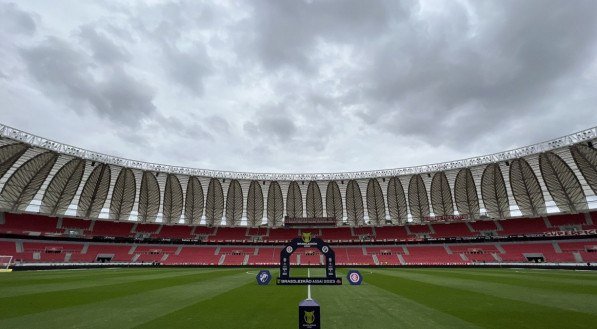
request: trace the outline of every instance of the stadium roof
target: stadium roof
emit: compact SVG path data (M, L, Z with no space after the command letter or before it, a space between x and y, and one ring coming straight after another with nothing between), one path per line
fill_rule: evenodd
M324 173L264 173L225 171L214 169L204 169L184 167L168 164L158 164L122 158L83 149L51 140L0 124L0 136L24 142L33 146L60 153L102 163L142 170L187 175L234 179L263 180L323 180L358 179L407 175L457 169L503 161L510 160L560 148L582 142L590 141L597 138L597 127L587 129L568 135L539 143L501 152L458 160L410 167L352 172Z
M185 223L220 225L261 225L264 220L274 227L282 225L284 216L297 217L320 217L325 215L353 225L373 224L382 226L388 221L399 224L435 216L465 215L473 219L484 215L494 218L507 218L517 213L527 216L536 216L555 211L575 213L585 211L597 202L597 151L592 147L597 138L596 127L541 143L499 153L443 163L413 167L361 172L298 174L274 173L245 173L187 168L129 160L98 153L59 143L6 126L0 126L0 187L0 208L9 211L32 211L57 216L68 215L86 218L132 219L144 222Z

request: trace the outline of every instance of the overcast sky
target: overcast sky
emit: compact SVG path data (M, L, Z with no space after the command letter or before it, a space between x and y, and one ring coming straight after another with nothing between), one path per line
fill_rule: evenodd
M197 1L130 1L14 1L0 1L0 122L51 139L100 152L140 160L200 168L260 172L327 172L368 170L426 164L491 153L546 140L597 125L597 1L360 1L212 1L201 4Z

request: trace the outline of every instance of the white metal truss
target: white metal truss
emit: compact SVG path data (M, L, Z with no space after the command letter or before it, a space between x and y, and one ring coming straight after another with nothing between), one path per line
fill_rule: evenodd
M210 177L226 179L253 180L301 181L320 180L341 180L360 179L409 175L457 169L511 160L560 148L597 138L597 127L591 128L548 141L507 151L465 159L433 164L409 167L368 171L331 173L259 173L224 171L183 167L145 162L116 157L83 149L54 141L25 132L11 127L0 124L0 137L5 137L59 153L81 158L88 160L146 171L161 172L184 175Z

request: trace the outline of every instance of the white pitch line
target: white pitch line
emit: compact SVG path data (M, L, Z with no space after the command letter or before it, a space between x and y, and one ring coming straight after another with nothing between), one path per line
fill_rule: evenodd
M311 286L309 283L308 288L308 295L307 300L312 300L311 295ZM308 278L310 278L310 270L308 267Z

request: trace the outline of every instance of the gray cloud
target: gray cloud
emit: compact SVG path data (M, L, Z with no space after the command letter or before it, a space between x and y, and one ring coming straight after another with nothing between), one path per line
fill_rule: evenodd
M130 60L131 56L125 48L117 46L105 33L99 32L92 25L86 25L81 27L80 36L82 40L91 50L93 54L93 58L99 63L106 64L115 64L125 62Z
M31 13L21 10L15 3L0 3L0 26L2 27L2 31L10 33L30 35L35 33L37 26L34 17Z
M282 115L276 115L272 116L265 116L259 119L257 123L251 122L244 123L244 129L248 135L262 139L264 141L288 142L294 137L297 132L297 128L291 119Z
M313 172L387 168L443 161L503 150L544 140L595 125L597 68L596 1L467 1L436 3L425 1L282 1L201 3L193 1L118 3L36 3L0 4L0 22L2 39L0 83L0 109L3 120L22 129L53 133L46 127L53 117L61 118L70 129L56 130L50 138L140 160L207 168L256 171ZM85 129L86 138L78 138L83 128L96 124L102 129ZM68 18L56 13L69 12Z
M212 72L211 71L208 57L203 46L197 43L190 52L185 52L181 51L175 47L165 46L164 49L164 54L167 59L167 69L174 81L187 88L192 92L200 94L203 92L203 78Z
M138 14L148 17L138 17L132 13L131 20L132 24L140 29L143 37L153 40L163 57L163 67L168 74L169 78L177 84L187 89L188 92L198 95L203 94L203 80L212 73L212 65L211 60L207 53L206 44L210 39L203 36L208 30L209 25L205 25L213 21L213 10L212 6L191 2L170 2L172 3L159 4L153 8L142 8Z
M74 111L85 111L89 108L102 116L106 116L120 123L128 125L137 125L144 115L152 113L156 109L152 101L154 91L151 87L129 75L121 67L97 67L87 54L72 46L64 40L52 37L32 47L21 49L21 55L31 76L44 87L44 92L53 95L64 97L70 102ZM101 77L96 77L95 71L100 70Z
M369 36L379 34L386 28L391 14L401 15L401 8L394 8L386 2L367 2L356 0L344 1L340 4L332 1L300 1L285 0L281 1L254 1L254 15L250 22L255 28L248 33L254 36L255 50L258 57L265 67L275 69L281 67L295 67L302 70L317 70L319 63L315 62L313 56L317 51L318 42L332 41L356 45L366 43L370 40Z
M367 118L384 122L384 127L397 134L413 134L430 141L435 140L455 147L475 141L469 137L489 131L497 132L505 125L528 113L539 113L538 101L544 98L566 97L570 90L554 90L560 80L570 76L577 76L594 57L595 39L591 32L597 27L592 15L597 9L597 4L593 2L578 3L578 6L563 6L558 2L514 2L485 3L471 9L452 5L448 14L430 22L411 16L407 26L392 33L395 37L388 40L376 54L375 63L364 80L372 82L364 92L371 105L364 114Z

